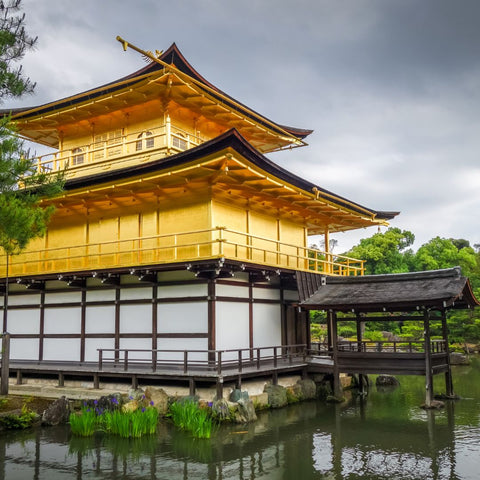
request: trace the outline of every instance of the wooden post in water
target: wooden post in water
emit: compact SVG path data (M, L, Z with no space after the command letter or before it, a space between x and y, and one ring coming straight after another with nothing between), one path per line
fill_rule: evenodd
M0 395L8 395L9 387L9 373L10 339L10 334L6 332L2 334L1 366L0 389Z
M359 313L357 313L356 316L356 325L357 347L357 351L360 352L362 351L362 329L363 331L362 319ZM359 388L360 392L362 395L366 393L365 390L365 384L366 382L368 386L368 384L366 380L367 377L362 374L358 375L359 384Z
M430 316L429 311L425 309L424 314L424 324L425 360L426 392L425 407L430 408L433 400L433 379L431 359L430 327L430 322L429 324Z
M330 332L332 350L333 368L333 374L334 386L333 384L334 396L338 399L343 398L343 390L340 381L340 375L338 361L337 321L336 314L332 310L327 313L328 323L328 329Z
M451 370L450 354L449 349L448 332L446 320L446 314L445 310L442 310L442 332L443 338L445 345L445 349L447 366L447 370L445 373L445 377L446 393L447 397L455 397L453 386L453 380Z

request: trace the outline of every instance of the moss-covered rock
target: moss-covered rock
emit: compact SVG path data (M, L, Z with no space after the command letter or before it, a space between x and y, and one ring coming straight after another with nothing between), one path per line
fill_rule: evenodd
M272 408L280 408L286 406L288 403L286 389L280 385L266 384L264 390L268 395L268 402Z

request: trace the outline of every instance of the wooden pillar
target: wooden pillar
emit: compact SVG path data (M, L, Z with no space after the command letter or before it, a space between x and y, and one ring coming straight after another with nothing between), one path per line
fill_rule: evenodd
M330 331L330 335L332 344L333 373L334 386L333 387L334 392L334 396L339 399L343 396L343 392L340 381L340 374L338 360L338 354L337 331L337 317L335 312L330 311L327 313L328 325L328 330Z
M442 331L443 339L445 343L445 348L447 367L447 372L445 372L445 376L446 394L449 397L454 397L453 381L451 369L450 354L449 349L448 330L446 320L446 314L445 310L442 310Z
M208 350L212 351L216 349L216 283L215 279L209 279L208 282L208 346ZM211 351L208 355L209 362L215 363L215 353Z
M429 311L425 309L424 314L424 322L425 362L425 370L426 394L425 405L428 409L431 406L433 399L433 378L431 358L431 352L430 329L430 315Z
M8 395L9 387L9 369L10 347L10 333L4 332L2 336L2 340L1 344L2 348L1 357L1 366L0 389L0 395Z

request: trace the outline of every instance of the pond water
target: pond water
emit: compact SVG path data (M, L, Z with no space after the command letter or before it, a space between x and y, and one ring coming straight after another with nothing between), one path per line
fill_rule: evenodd
M366 399L354 395L343 405L330 405L315 401L295 405L279 410L261 413L254 425L222 427L211 440L196 440L163 422L157 435L134 440L125 440L109 436L100 436L89 439L71 437L68 427L40 429L0 435L0 480L27 479L49 480L66 479L289 479L300 480L313 478L324 479L462 479L480 479L480 359L475 359L470 367L454 367L455 392L464 398L459 401L447 401L445 410L425 411L418 407L424 401L424 377L398 377L402 385L394 391L381 392L372 386ZM443 375L435 377L436 392L444 391Z

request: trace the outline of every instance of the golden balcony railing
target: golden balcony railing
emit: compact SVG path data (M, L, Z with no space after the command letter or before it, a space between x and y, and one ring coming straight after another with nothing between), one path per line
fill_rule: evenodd
M131 163L138 162L139 157L152 156L156 158L181 152L199 145L204 141L199 137L167 123L154 128L148 128L142 131L136 131L125 134L120 131L112 132L102 135L90 144L79 145L71 149L45 154L34 158L34 163L38 171L44 172L67 171L67 176L81 176L112 168L119 168L127 166Z
M9 275L15 277L104 269L145 266L219 258L223 258L273 267L315 272L328 275L344 276L364 274L364 261L309 248L294 245L221 227L209 229L166 234L79 245L75 245L39 250L28 250L21 254L10 258L9 267ZM0 276L4 277L6 270L5 255L0 261Z

